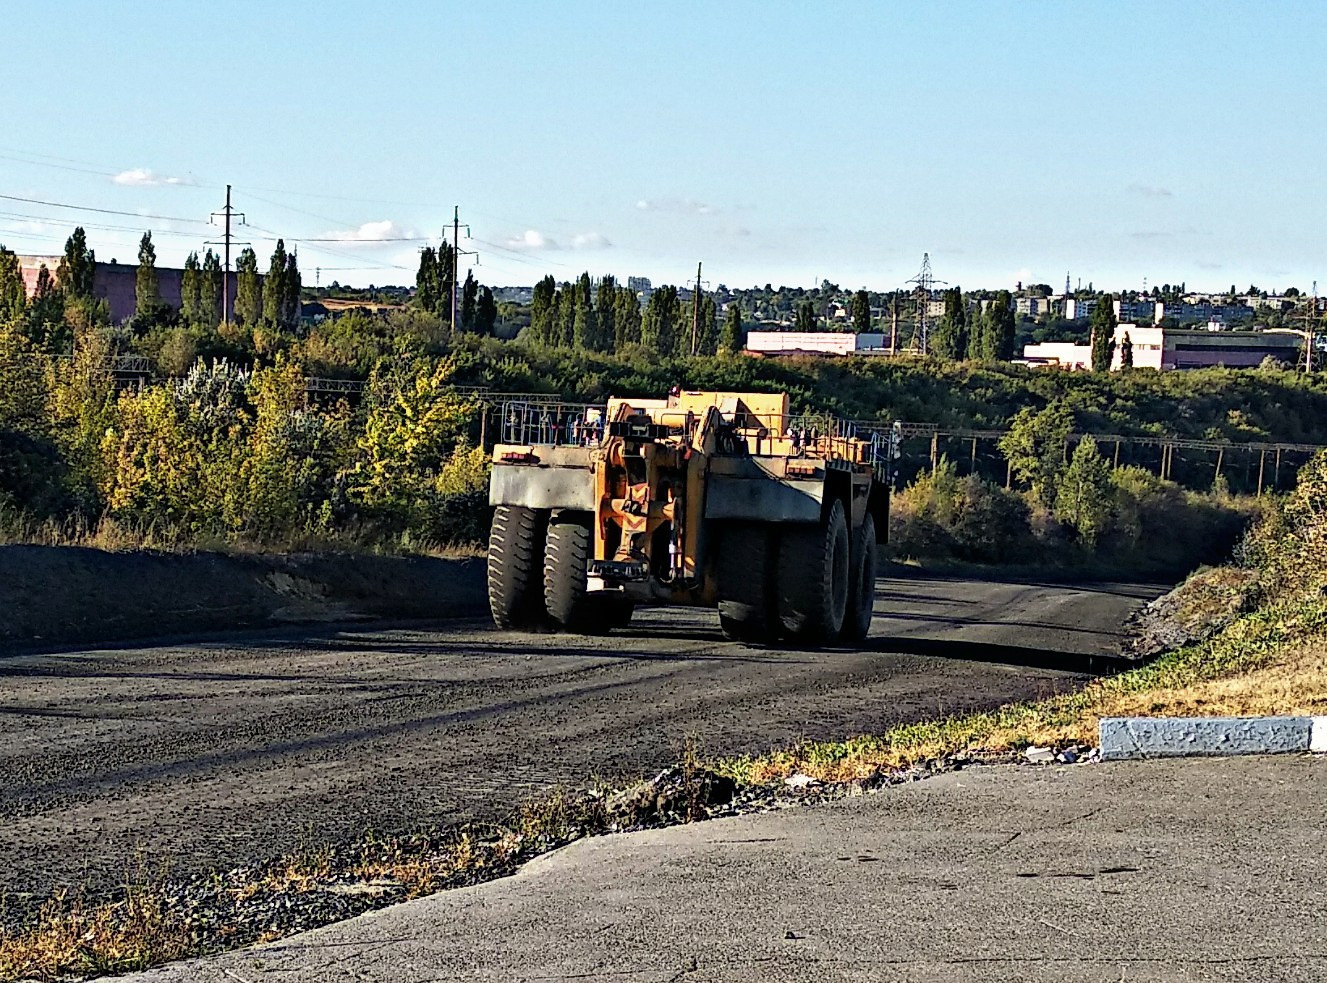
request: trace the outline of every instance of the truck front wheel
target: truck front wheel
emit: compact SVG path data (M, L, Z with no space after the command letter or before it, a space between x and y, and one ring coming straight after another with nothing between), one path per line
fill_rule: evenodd
M590 612L586 603L587 575L591 531L587 520L574 515L553 517L548 527L544 555L543 578L543 601L549 617L555 626L564 630L579 631L586 627L585 621Z
M843 627L849 596L850 540L842 501L835 498L820 523L783 532L780 545L778 572L778 608L782 627L791 639L810 645L829 644L837 640Z

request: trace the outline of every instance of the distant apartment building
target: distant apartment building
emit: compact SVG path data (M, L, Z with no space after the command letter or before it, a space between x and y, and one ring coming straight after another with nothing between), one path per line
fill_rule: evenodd
M1112 301L1117 322L1161 324L1163 320L1169 319L1176 325L1232 324L1252 320L1254 310L1242 304L1215 304L1210 301L1202 300L1191 303L1169 303L1149 299Z
M638 293L652 291L652 281L647 277L628 276L627 281L627 286L629 290Z
M1115 328L1112 371L1122 368L1123 347L1126 336L1131 344L1133 367L1163 370L1176 370L1223 366L1231 368L1256 367L1269 357L1293 365L1300 357L1303 341L1299 332L1274 330L1245 331L1186 329L1124 323ZM1089 345L1062 342L1030 345L1024 347L1023 361L1030 365L1071 370L1091 369L1091 349Z
M1014 299L1014 307L1016 315L1023 317L1035 318L1040 316L1052 314L1060 303L1059 299L1047 297L1037 297L1021 296Z
M1081 299L1067 296L1060 299L1061 313L1066 320L1073 321L1088 319L1099 302L1094 298Z
M136 309L136 287L137 265L98 261L95 265L93 296L95 300L104 300L108 305L111 322L119 324L132 317ZM41 267L45 265L54 279L62 256L18 256L26 293L30 297L34 294ZM183 269L157 266L156 270L158 282L158 292L162 302L177 309L181 306L181 298ZM232 272L229 284L230 306L233 311L236 289L235 277Z

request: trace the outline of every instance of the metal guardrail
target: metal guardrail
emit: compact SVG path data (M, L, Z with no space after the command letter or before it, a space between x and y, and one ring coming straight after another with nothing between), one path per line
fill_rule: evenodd
M602 439L606 424L606 409L605 405L519 400L512 400L502 404L501 443L517 445L596 446Z

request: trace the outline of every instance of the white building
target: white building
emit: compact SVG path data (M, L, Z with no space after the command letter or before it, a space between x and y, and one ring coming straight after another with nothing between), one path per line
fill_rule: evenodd
M878 333L763 331L752 331L748 332L746 350L750 352L768 355L808 354L845 355L885 352L886 335Z

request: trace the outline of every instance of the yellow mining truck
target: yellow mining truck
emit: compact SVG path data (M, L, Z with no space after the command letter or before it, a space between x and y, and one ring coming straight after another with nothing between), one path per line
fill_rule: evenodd
M897 453L897 437L881 431L865 439L849 424L828 416L792 416L787 394L673 391L667 399L614 398L599 406L512 401L502 408L501 442L494 448L489 501L495 508L488 555L488 592L493 619L499 627L599 632L627 625L637 604L717 607L723 633L731 639L768 643L784 639L807 645L856 644L866 636L872 619L877 545L887 536L890 464Z

